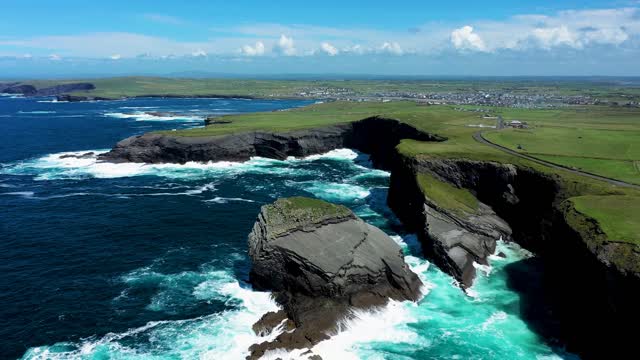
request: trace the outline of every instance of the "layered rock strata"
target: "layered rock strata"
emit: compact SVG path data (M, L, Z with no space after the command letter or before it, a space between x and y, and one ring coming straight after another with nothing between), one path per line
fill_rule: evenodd
M254 345L251 349L251 359L260 358L267 350L310 348L317 343L328 338L330 333L337 330L339 321L350 315L350 309L367 309L386 304L389 299L400 301L417 301L421 295L421 282L404 261L404 257L400 248L392 239L379 229L366 223L353 214L348 208L314 199L297 197L278 200L270 205L263 206L248 240L252 267L250 279L255 289L272 291L277 301L284 309L280 312L267 314L253 327L256 332L263 335L272 331L282 331L273 341Z

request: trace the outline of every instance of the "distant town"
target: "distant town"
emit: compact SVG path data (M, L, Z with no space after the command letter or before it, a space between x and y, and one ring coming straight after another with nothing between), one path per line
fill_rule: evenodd
M635 99L630 99L623 101L602 100L588 95L564 95L545 93L514 93L507 90L462 92L425 92L399 91L377 92L366 94L360 94L349 88L323 87L310 87L296 93L296 97L348 101L377 101L410 100L421 102L432 105L446 104L451 105L475 105L520 108L551 108L572 105L605 105L635 107L640 107L640 102Z

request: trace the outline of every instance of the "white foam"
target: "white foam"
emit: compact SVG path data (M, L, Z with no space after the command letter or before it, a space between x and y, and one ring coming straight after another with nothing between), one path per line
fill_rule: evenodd
M158 274L143 268L130 274L124 279L129 285L151 281L160 283L166 289L175 286L184 286L184 282L193 285L192 295L198 300L219 299L235 305L235 309L211 315L185 320L150 322L143 326L119 333L110 333L98 339L91 338L75 343L61 343L47 347L38 347L29 349L23 359L82 359L95 357L120 358L157 358L159 353L161 358L170 358L226 360L244 359L248 354L248 348L253 344L271 340L276 334L261 337L254 334L251 326L266 312L279 310L278 306L271 298L270 293L254 291L239 284L228 271L207 271L200 273ZM148 338L151 346L132 349L123 344L131 338ZM125 299L128 295L123 294L117 298ZM197 282L190 282L194 276Z
M56 111L18 111L19 114L52 114L56 113Z
M34 192L30 191L22 191L20 192L12 192L0 193L0 195L6 195L19 196L25 198L31 198L34 196Z
M310 182L303 182L299 183L304 190L322 199L330 201L353 201L365 198L370 195L370 191L366 188L358 185L346 183L339 183L319 181L312 181Z
M481 325L481 327L482 331L485 331L492 326L497 323L502 322L506 320L508 316L504 311L497 311L493 313L492 313L490 317L484 322Z
M119 109L130 109L134 110L147 109L156 109L159 107L153 106L121 106L123 107L119 107Z
M2 97L15 99L20 98L24 98L24 95L22 94L16 94L4 93L0 93L1 98Z
M51 99L53 100L39 100L36 102L41 103L67 103L70 101L60 101L56 99Z
M225 204L231 201L242 202L248 202L252 203L256 201L242 198L230 198L220 197L216 197L208 200L204 200L204 202L210 202L220 204Z
M282 175L309 175L310 171L289 166L290 162L256 157L244 162L232 162L226 161L202 163L198 162L189 162L182 164L111 163L98 161L97 156L108 151L104 149L49 154L40 158L7 164L0 169L0 174L23 175L35 175L37 180L77 179L89 177L100 178L114 178L138 176L159 176L171 178L195 178L213 175L248 173ZM90 151L95 154L88 156L83 156Z
M480 264L474 261L472 265L473 265L473 267L485 276L489 276L491 274L492 268L490 265Z
M137 121L192 121L201 121L204 119L199 116L186 116L182 115L174 116L157 116L150 114L142 112L128 113L124 113L116 112L114 113L105 113L105 116L110 117L122 119L134 119Z
M342 149L338 149L332 150L326 153L308 156L303 159L307 160L311 160L310 161L322 159L346 160L354 160L358 157L358 153L350 149L344 148Z
M411 316L411 308L416 307L415 303L390 301L387 305L379 309L367 311L352 311L353 318L342 321L339 325L339 332L335 334L328 340L319 343L312 348L313 353L317 354L326 359L357 360L362 359L358 352L358 345L369 342L404 343L413 344L418 343L420 338L418 334L410 329L407 325L415 322L415 318Z

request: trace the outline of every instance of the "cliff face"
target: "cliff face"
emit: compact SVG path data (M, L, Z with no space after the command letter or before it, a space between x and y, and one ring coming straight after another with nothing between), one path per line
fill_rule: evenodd
M256 289L272 290L277 300L284 308L284 312L267 314L253 328L260 333L270 333L275 325L289 319L290 331L279 334L274 341L253 345L251 358L259 358L266 350L275 349L311 348L315 343L328 338L327 333L336 329L338 321L347 316L351 308L366 308L383 305L388 299L416 301L420 295L421 282L404 261L400 247L381 230L362 221L344 206L331 204L320 200L304 198L280 199L273 204L264 206L248 238L249 252L253 265L249 279Z
M163 162L245 160L252 156L262 156L281 159L291 156L304 156L343 147L353 148L370 154L375 165L392 172L388 203L407 229L417 233L427 256L442 269L456 278L464 289L472 284L476 274L476 264L486 264L497 239L514 240L538 255L545 272L534 294L532 286L515 273L510 284L521 293L524 317L545 337L558 337L569 344L569 350L578 352L585 357L597 359L632 349L634 332L628 330L640 317L636 294L640 288L640 276L638 272L620 268L608 259L617 252L630 251L621 244L608 242L596 222L577 212L567 200L563 182L554 176L541 173L530 168L492 162L461 159L404 158L394 148L404 137L425 141L440 141L445 139L418 130L395 120L375 117L353 123L287 133L272 133L256 132L208 138L189 138L152 134L126 139L101 158L106 161ZM478 202L476 210L470 213L452 211L434 199L419 184L417 174L427 174L456 189L467 189ZM299 309L312 309L318 306L313 297L303 296L292 297L281 291L280 302ZM559 322L552 332L547 325L537 326L542 308L548 309ZM271 314L256 328L263 329L287 319L287 314ZM297 285L299 295L317 287L306 281ZM329 324L325 316L311 317L307 321L316 324ZM326 297L323 308L339 308L343 306ZM253 277L260 288L260 275L254 273ZM281 279L281 283L296 284L288 279ZM299 341L290 335L289 342Z
M394 148L404 137L419 140L443 140L442 138L422 132L396 120L373 117L356 122L320 128L279 133L258 131L227 135L206 137L186 137L152 133L128 138L120 142L108 153L101 156L102 160L113 162L180 163L191 161L244 161L253 156L258 156L279 159L284 159L289 156L301 157L346 147L360 150L371 154L374 162L382 165L391 162L391 158L395 153Z
M640 287L640 274L618 268L608 259L607 252L624 245L611 243L603 240L604 235L595 221L577 212L566 198L562 183L556 178L531 169L490 162L482 162L463 159L405 159L392 171L389 204L405 225L417 233L428 256L445 271L457 278L464 287L470 285L475 271L470 262L483 263L483 252L472 248L463 242L461 246L453 246L441 236L440 224L444 219L449 232L467 232L471 243L479 247L492 243L487 237L495 239L483 224L490 224L489 229L498 232L506 230L492 220L497 217L509 225L511 233L503 232L503 238L516 241L539 256L543 272L540 284L530 284L514 270L510 284L521 294L523 315L542 336L558 338L573 351L586 358L597 359L631 351L633 341L628 330L640 317L635 295ZM416 178L417 173L428 173L451 185L470 190L480 202L480 207L486 206L493 210L486 217L460 216L438 208L422 192ZM535 292L530 291L531 286L537 288Z
M17 83L6 83L4 84L0 84L0 93L4 93L21 94L27 96L52 96L59 95L70 92L92 90L96 88L92 83L77 83L63 84L45 88L37 89L32 85Z

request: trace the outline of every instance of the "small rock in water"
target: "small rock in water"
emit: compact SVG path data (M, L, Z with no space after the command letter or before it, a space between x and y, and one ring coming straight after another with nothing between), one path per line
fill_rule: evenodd
M89 152L79 155L75 155L71 154L63 155L59 156L60 159L70 158L85 159L90 158L95 156L95 153L93 152Z

